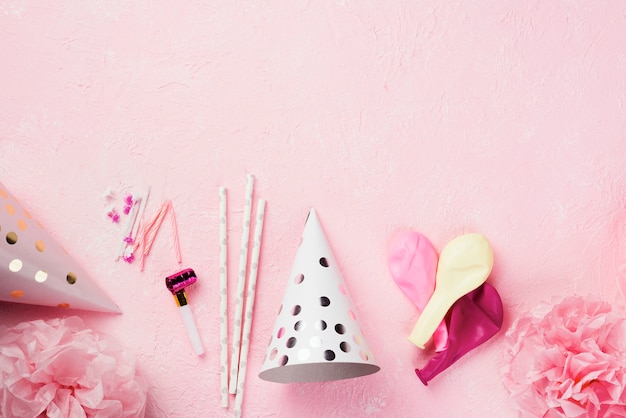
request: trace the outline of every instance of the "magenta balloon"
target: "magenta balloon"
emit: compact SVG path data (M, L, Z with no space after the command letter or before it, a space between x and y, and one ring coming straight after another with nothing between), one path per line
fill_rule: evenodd
M495 288L488 283L484 284L461 298L454 304L449 312L448 345L447 349L438 353L421 369L415 369L416 374L425 385L436 376L447 368L468 352L482 344L494 335L501 329L503 321L503 308L501 299Z

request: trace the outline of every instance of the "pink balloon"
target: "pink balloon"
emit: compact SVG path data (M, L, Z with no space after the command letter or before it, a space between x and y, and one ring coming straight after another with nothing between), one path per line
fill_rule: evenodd
M452 307L448 313L449 319L449 345L446 350L439 353L429 360L425 367L421 369L415 369L416 374L425 385L436 376L449 367L465 354L488 340L500 330L503 322L503 308L501 299L495 288L487 283L483 285L459 299Z
M389 271L397 285L419 310L420 314L428 302L434 290L438 259L438 254L434 247L426 237L420 233L411 231L402 233L395 237L390 246L388 256ZM439 352L445 350L448 345L448 331L444 320L439 325L433 336L435 351Z

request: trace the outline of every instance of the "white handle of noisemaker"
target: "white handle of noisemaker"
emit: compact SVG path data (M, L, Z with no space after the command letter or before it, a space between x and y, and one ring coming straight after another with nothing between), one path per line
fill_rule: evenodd
M204 350L197 327L190 307L189 305L179 306L180 315L183 322L191 343L195 354L200 355L204 354Z

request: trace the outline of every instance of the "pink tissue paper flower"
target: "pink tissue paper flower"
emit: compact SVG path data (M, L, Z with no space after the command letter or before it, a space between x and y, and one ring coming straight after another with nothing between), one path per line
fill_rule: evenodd
M0 326L0 417L66 417L70 418L87 417L107 418L120 417L143 417L145 413L146 385L135 375L135 357L111 337L102 337L86 327L79 317L70 317L65 319L39 320L21 323L11 328Z
M626 417L626 356L622 345L625 341L624 317L613 309L609 303L572 296L554 305L542 304L533 309L530 315L516 320L506 335L507 350L505 355L508 362L501 370L504 384L517 404L520 417L587 417L591 418L606 417Z

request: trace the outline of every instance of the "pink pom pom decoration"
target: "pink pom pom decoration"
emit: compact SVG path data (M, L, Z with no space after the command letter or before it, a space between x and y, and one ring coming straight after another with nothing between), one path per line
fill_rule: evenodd
M21 323L11 329L0 325L0 413L1 417L141 417L145 416L146 388L136 376L134 355L123 349L112 337L102 337L84 326L83 321L78 316L64 319L40 320Z
M507 364L502 370L503 382L523 417L570 417L609 418L626 417L626 366L624 316L614 310L609 303L579 297L569 297L554 305L542 304L533 309L530 315L516 320L506 335L507 348L506 353Z

